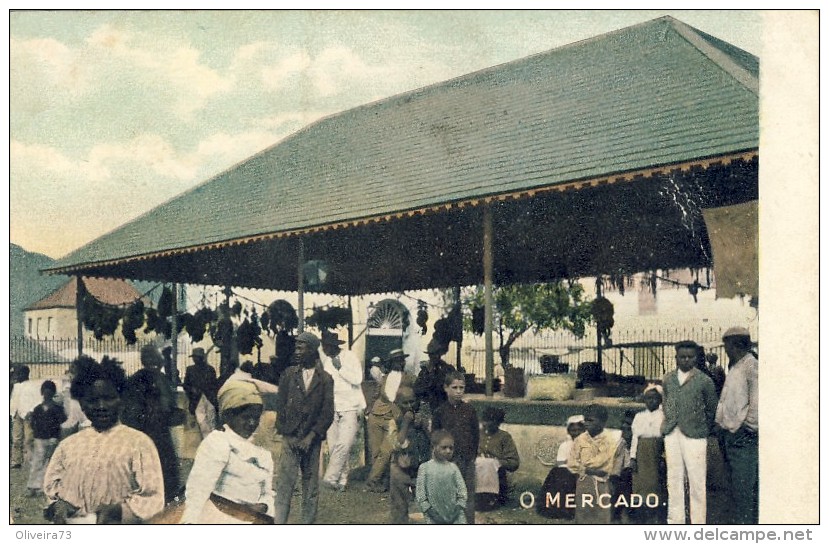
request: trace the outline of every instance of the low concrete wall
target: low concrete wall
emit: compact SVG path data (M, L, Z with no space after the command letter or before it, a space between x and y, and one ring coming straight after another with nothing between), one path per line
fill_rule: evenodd
M512 436L518 450L520 458L520 467L512 476L512 480L518 492L527 491L535 492L543 482L550 470L554 465L559 445L567 439L566 422L571 415L582 414L585 408L592 403L602 404L608 409L609 417L607 428L618 430L621 426L624 414L628 410L640 411L645 409L644 405L627 399L605 398L594 399L590 401L534 401L493 396L488 398L482 395L470 395L466 400L475 407L480 419L484 408L488 406L500 407L505 413L505 422L500 427Z

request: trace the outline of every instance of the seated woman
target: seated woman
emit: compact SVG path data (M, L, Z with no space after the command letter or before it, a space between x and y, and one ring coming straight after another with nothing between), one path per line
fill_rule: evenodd
M507 501L509 489L507 474L513 472L518 469L520 462L519 455L515 443L510 434L498 428L503 423L505 414L502 409L494 407L486 407L482 415L482 424L483 432L480 437L476 467L476 509L482 511L492 510Z
M92 363L81 367L72 381L70 393L77 400L92 426L69 436L59 443L46 470L43 487L49 503L45 513L47 519L57 524L89 524L134 523L149 519L164 508L164 490L161 465L155 446L148 435L119 423L121 396L126 380L123 370L116 363L104 364Z
M536 507L539 514L546 517L556 519L573 519L575 511L572 507L567 508L567 497L575 494L577 476L565 466L575 439L585 431L583 415L574 415L567 419L567 429L568 439L559 446L557 457L557 466L550 470L542 486L540 500L536 500Z
M186 499L180 523L218 524L273 523L275 493L273 489L273 461L270 451L253 444L250 439L258 427L263 408L261 396L255 384L244 380L228 380L218 392L219 410L224 426L208 435L199 446L186 486Z

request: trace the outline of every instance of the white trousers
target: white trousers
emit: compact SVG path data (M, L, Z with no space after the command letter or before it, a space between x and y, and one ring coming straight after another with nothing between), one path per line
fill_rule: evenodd
M706 524L706 518L707 438L694 439L686 437L677 427L664 438L664 445L667 468L668 512L667 520L668 524L685 524L685 482L687 474L690 502L690 516L692 524Z
M352 411L335 412L333 422L329 428L326 437L329 453L329 461L328 466L323 477L323 481L334 486L346 486L348 476L351 451L358 429L359 422L357 409Z

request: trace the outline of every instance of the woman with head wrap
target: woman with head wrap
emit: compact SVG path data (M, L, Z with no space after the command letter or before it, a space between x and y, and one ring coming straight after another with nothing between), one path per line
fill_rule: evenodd
M218 401L221 418L225 423L224 427L210 433L200 444L187 482L185 508L180 523L221 524L271 523L274 512L273 463L270 451L253 444L251 438L257 428L263 408L261 396L255 384L240 380L231 380L226 382L218 392Z

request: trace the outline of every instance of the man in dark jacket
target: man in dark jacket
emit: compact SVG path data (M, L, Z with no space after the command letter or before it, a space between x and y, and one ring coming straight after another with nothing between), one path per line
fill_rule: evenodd
M318 502L320 455L321 444L334 417L333 380L320 364L319 352L320 342L316 335L306 332L297 336L294 357L295 365L286 369L280 379L277 403L277 432L283 436L283 446L277 479L276 494L275 524L287 523L291 500L299 471L302 478L302 523L311 524L315 519Z
M203 439L215 429L218 386L215 369L208 365L204 348L193 348L191 357L195 363L186 368L183 386L189 402L189 412L195 416Z

